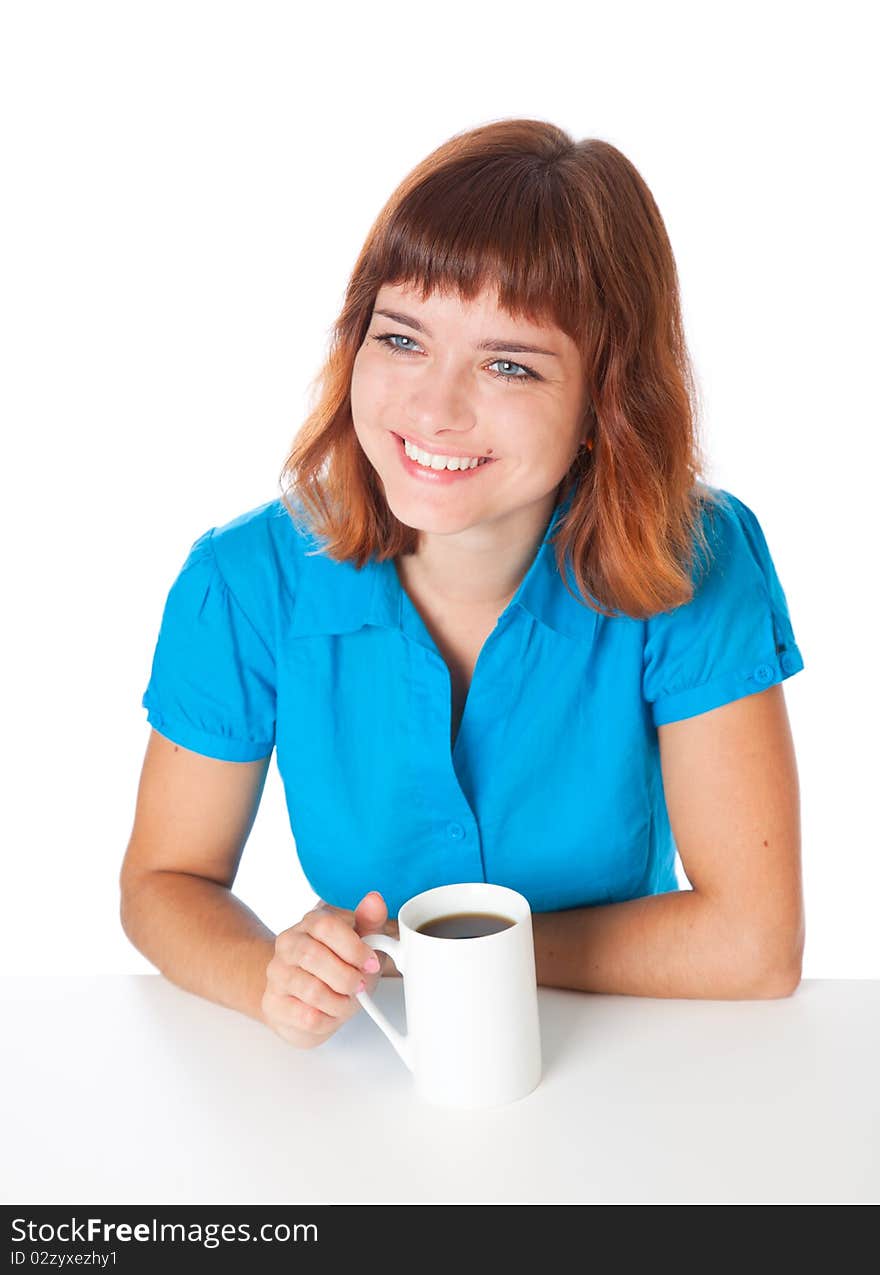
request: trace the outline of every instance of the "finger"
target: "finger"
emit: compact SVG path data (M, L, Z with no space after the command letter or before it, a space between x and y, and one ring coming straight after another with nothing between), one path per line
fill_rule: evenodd
M283 1002L276 1016L277 1021L300 1032L304 1031L319 1037L329 1035L338 1029L343 1019L342 1015L329 1015L317 1007L298 997L292 995L281 998ZM357 1001L349 1001L350 1005L357 1006Z
M382 895L377 891L372 891L363 898L355 910L354 917L355 928L360 935L382 931L388 916L388 910Z
M323 1018L330 1018L337 1022L341 1019L349 1016L357 1004L353 994L339 994L320 977L301 967L297 967L290 972L285 988L287 996L295 999L304 1005L320 1012L321 1017L316 1019L315 1026L319 1030L324 1025Z
M348 965L352 971L371 971L377 968L377 956L371 947L363 941L349 923L337 915L325 912L320 912L304 918L303 929L300 933L300 947L303 934L309 935L323 945L342 962Z
M313 910L322 910L339 916L345 918L350 918L353 922L354 914L354 910L342 908L320 899Z
M357 969L343 960L332 948L327 946L311 935L303 935L295 968L301 969L319 979L337 996L356 996L358 991L362 991L361 983L375 970ZM379 969L378 956L375 951L370 951L370 955L376 957L376 969Z
M364 943L346 919L336 913L318 912L307 915L302 923L305 932L318 940L355 969L375 969L375 952L369 944Z

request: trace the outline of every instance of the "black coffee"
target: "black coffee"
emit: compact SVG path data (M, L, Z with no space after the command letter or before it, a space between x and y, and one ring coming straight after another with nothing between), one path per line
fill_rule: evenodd
M438 938L457 939L464 939L485 936L505 930L516 923L510 918L496 914L463 912L447 915L430 920L417 927L416 932Z

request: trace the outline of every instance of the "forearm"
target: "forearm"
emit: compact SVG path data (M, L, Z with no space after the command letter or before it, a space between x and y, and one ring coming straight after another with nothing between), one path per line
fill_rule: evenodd
M275 936L228 888L204 878L183 873L156 871L143 874L122 886L121 911L122 926L133 945L173 983L190 992L247 1015L265 1024L260 1006L266 985L266 969L274 954Z
M540 985L593 992L653 997L717 999L756 999L790 994L797 981L792 971L764 968L755 947L750 947L736 922L696 890L682 890L615 903L556 912L532 913L537 980Z

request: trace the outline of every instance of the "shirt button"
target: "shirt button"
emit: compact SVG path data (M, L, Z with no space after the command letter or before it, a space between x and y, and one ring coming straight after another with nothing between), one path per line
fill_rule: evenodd
M761 664L754 671L754 676L757 681L764 683L771 681L773 674L772 668L766 664Z
M447 831L450 838L457 840L462 839L465 835L465 831L462 825L457 822L450 822L447 826Z
M781 658L782 669L787 673L793 672L797 662L796 658L793 652L785 652Z

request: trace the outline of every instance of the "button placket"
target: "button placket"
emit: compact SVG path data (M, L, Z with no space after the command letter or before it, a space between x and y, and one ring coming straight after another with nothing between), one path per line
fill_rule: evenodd
M496 621L495 626L486 639L479 653L474 669L456 736L455 745L450 750L450 761L454 768L454 759L466 731L469 714L469 707L481 692L481 688L486 676L486 666L490 650L497 641L499 634L509 621L510 605ZM449 677L449 724L451 728L452 685ZM473 717L473 708L469 715Z
M419 795L419 803L437 849L438 858L450 879L483 880L483 872L476 821L453 766L450 745L450 681L448 669L440 653L410 639L408 643L412 697L408 728L413 771Z

